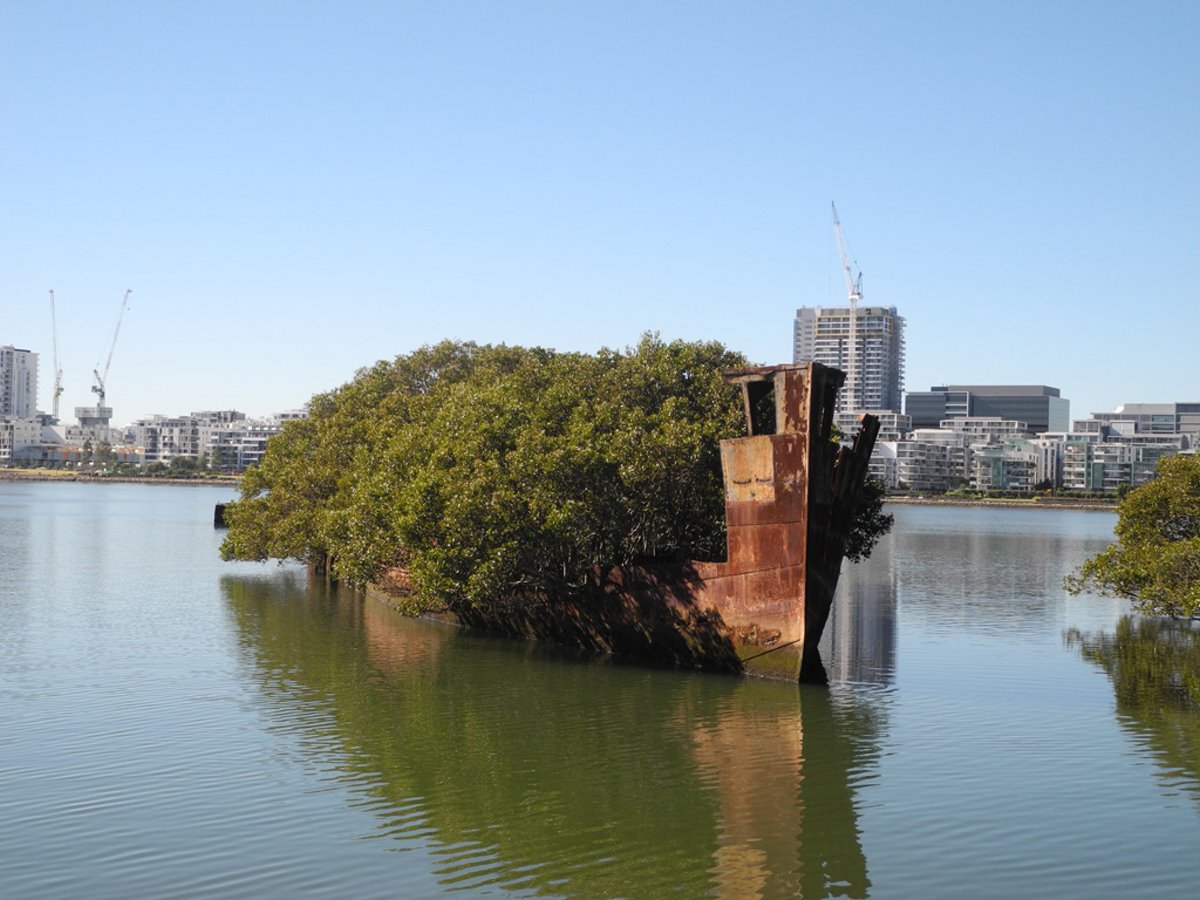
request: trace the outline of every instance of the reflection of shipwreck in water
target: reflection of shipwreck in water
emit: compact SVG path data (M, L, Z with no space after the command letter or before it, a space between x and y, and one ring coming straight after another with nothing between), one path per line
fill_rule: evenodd
M364 855L356 864L354 884L405 886L399 877L428 878L430 892L569 897L865 897L872 892L860 821L861 789L875 779L886 710L865 696L739 679L674 677L618 665L563 665L579 655L544 645L516 645L395 615L383 606L315 580L224 576L220 584L241 655L239 665L257 712L286 729L295 754L319 776L324 791L347 792L347 813L342 835L377 838L388 851L418 848L399 869L394 854Z
M833 439L834 400L845 376L841 371L814 363L745 369L726 373L726 380L742 390L748 436L721 442L729 555L725 561L614 567L599 571L590 587L574 598L524 598L499 607L457 613L462 624L517 636L550 640L670 663L792 679L821 671L817 649L829 612L878 426L876 418L866 415L852 446L838 445Z

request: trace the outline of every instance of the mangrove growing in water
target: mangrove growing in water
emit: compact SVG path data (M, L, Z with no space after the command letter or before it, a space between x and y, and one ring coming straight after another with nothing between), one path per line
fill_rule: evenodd
M725 554L724 494L718 442L746 434L739 394L722 379L722 370L745 367L746 359L716 342L668 342L646 334L635 348L591 354L446 341L359 371L351 383L313 398L308 418L288 422L270 442L261 464L245 472L239 499L225 510L229 530L220 550L224 559L291 559L329 567L329 575L357 586L376 581L389 569L403 568L411 588L410 611L434 608L460 609L523 596L556 597L580 588L597 566L667 560L722 559ZM882 491L876 487L861 505L846 555L863 559L892 522L881 510Z
M1200 617L1200 456L1182 454L1159 459L1156 479L1131 491L1119 503L1115 543L1083 564L1077 572L1067 577L1066 588L1075 595L1085 590L1131 599L1140 612L1178 617Z

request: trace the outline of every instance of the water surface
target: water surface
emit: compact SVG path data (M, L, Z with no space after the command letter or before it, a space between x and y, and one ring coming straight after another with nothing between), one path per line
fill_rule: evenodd
M822 651L832 684L826 689L638 667L565 650L492 639L398 616L382 606L308 580L295 566L220 563L210 514L228 488L0 482L0 894L16 897L337 896L662 897L1191 896L1200 867L1200 712L1186 682L1200 671L1195 631L1130 619L1121 601L1064 597L1061 576L1111 539L1111 513L896 506L897 527L867 564L848 566Z

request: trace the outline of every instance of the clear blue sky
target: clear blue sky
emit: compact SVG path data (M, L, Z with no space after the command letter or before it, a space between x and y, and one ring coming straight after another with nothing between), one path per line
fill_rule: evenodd
M294 407L350 379L358 368L446 337L583 350L631 345L647 329L669 337L718 339L761 363L789 362L795 307L845 303L829 207L836 200L850 249L864 273L865 303L897 306L908 322L908 389L940 383L1034 383L1060 386L1076 418L1126 402L1200 400L1200 2L1170 2L522 2L300 2L0 0L0 342L42 352L41 407L49 409L52 377L49 289L56 290L65 415L93 401L91 369L104 359L125 288L134 289L107 379L116 421L231 406L256 415Z

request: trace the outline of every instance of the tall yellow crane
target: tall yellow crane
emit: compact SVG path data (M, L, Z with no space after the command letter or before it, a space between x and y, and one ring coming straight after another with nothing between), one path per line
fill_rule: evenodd
M62 382L62 370L59 364L55 302L54 290L49 291L52 319L52 337L54 372L55 376L52 399L52 416L55 424L59 423L59 399L63 391Z
M114 330L104 368L104 375L99 374L99 361L93 371L96 382L90 390L98 394L97 409L105 407L105 383L111 363L115 345L132 290L126 290L121 302L121 307Z
M849 322L846 389L845 393L846 401L843 408L848 411L859 410L863 405L859 380L857 335L858 327L858 302L863 298L861 269L855 277L852 273L850 262L835 203L831 202L834 229L848 294Z

